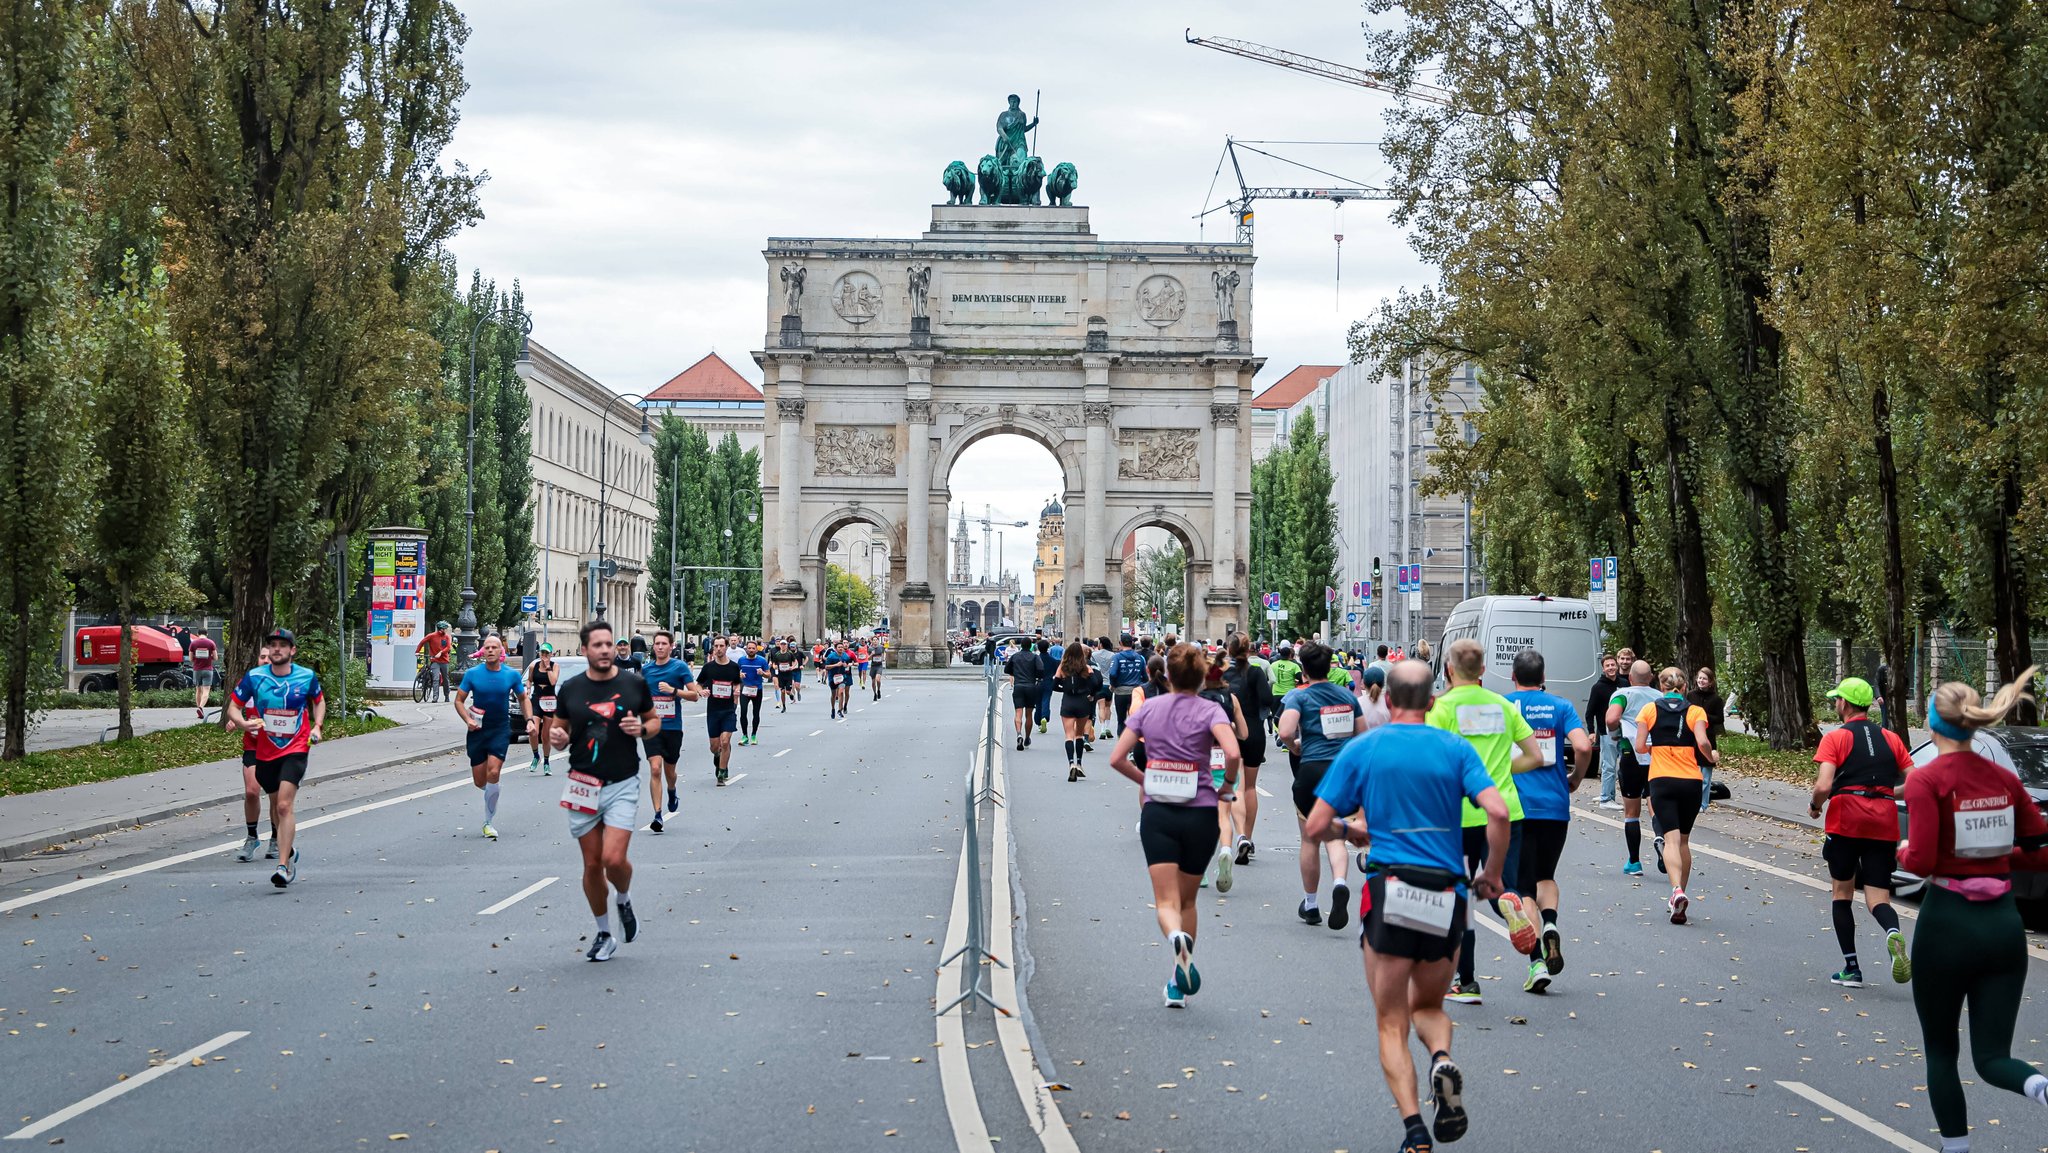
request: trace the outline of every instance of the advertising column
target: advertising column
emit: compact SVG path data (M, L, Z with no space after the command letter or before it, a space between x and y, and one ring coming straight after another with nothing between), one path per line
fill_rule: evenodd
M370 605L366 630L370 656L369 684L372 688L404 690L412 686L417 674L415 650L425 632L426 536L422 530L403 527L372 529L369 534Z

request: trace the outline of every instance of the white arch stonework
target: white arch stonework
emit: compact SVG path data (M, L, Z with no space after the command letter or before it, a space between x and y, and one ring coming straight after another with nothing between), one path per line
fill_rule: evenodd
M918 239L771 239L766 247L767 347L756 353L769 403L763 461L766 514L764 630L813 637L822 627L823 560L811 550L831 523L854 514L903 537L891 558L896 651L905 666L945 662L945 619L946 525L951 467L968 443L996 432L1021 434L1052 450L1064 474L1070 588L1078 589L1086 635L1112 633L1122 597L1108 579L1122 535L1114 525L1167 524L1192 544L1190 628L1205 638L1246 626L1251 379L1263 362L1252 354L1251 249L1245 245L1102 242L1090 231L1086 207L933 206L931 228Z

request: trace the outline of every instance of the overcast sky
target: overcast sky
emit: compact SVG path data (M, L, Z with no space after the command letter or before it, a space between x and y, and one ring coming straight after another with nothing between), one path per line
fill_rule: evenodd
M523 283L538 340L619 392L645 393L712 349L758 385L767 236L915 237L925 231L946 163L988 153L1006 93L1043 94L1037 154L1076 165L1095 232L1106 240L1229 241L1228 214L1192 219L1233 181L1227 168L1210 191L1225 140L1376 142L1385 96L1184 44L1183 29L1271 44L1352 64L1361 62L1360 7L1346 0L1249 6L1197 0L986 5L909 0L863 4L705 0L471 0L464 117L450 156L487 173L483 222L452 245L464 268ZM1269 202L1258 213L1254 351L1268 360L1259 387L1301 363L1341 363L1347 326L1396 289L1430 279L1377 203L1330 204ZM973 458L992 468L954 476L955 500L1032 518L1059 481L1049 454L1008 437ZM1260 145L1358 182L1377 183L1386 170L1374 147ZM1251 184L1328 185L1339 181L1248 155L1245 176ZM1028 546L1006 538L1011 569L1028 569ZM1345 233L1341 309L1334 232Z

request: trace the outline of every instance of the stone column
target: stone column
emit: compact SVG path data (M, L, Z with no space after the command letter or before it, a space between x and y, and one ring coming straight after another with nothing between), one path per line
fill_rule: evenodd
M1208 611L1208 627L1213 638L1221 639L1227 623L1242 627L1244 606L1237 575L1238 549L1236 530L1239 492L1238 461L1238 434L1244 410L1239 400L1239 362L1217 363L1210 412L1213 434L1211 530L1214 554L1204 601Z
M1111 362L1108 356L1090 355L1082 358L1085 373L1083 410L1086 426L1085 484L1081 594L1082 611L1076 625L1087 637L1098 637L1111 632L1110 597L1106 579L1106 557L1120 543L1109 540L1106 506L1111 457L1108 371ZM1091 326L1091 344L1095 336Z
M776 410L777 422L776 451L778 465L775 550L780 578L770 590L772 632L810 636L805 627L804 603L806 591L801 568L802 428L805 414L804 381L805 356L777 356Z
M934 653L943 645L936 643L933 616L935 599L930 578L931 502L930 432L933 415L931 396L932 357L908 356L905 411L908 440L906 456L907 484L905 548L905 572L899 595L901 611L896 650L897 663L909 667L928 667L935 663Z

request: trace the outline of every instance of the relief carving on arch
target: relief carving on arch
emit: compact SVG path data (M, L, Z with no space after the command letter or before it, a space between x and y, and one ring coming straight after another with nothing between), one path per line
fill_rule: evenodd
M898 457L895 428L887 426L820 425L817 429L814 454L814 469L817 476L858 477L886 477L895 475Z
M1123 429L1119 437L1118 477L1127 480L1196 481L1200 480L1199 431L1190 429Z
M1084 423L1083 406L1079 404L1057 405L1036 405L942 402L935 405L938 415L959 416L964 423L995 416L1007 422L1023 417L1057 428L1077 427Z

